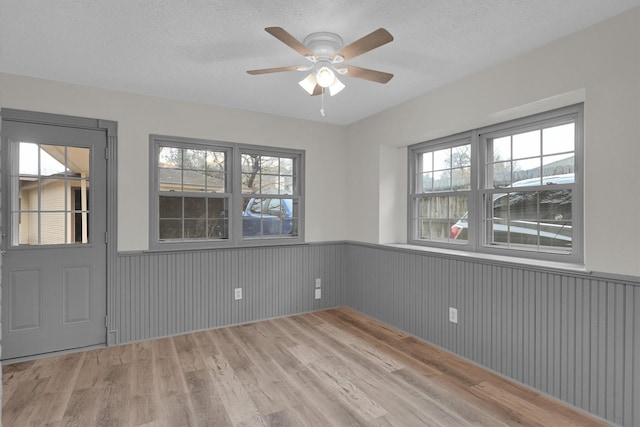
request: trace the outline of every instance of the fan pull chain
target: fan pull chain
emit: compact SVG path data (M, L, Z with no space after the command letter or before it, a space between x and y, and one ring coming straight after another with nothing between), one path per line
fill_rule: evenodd
M324 95L325 89L323 86L321 94L321 106L320 113L322 117L325 117L324 102Z

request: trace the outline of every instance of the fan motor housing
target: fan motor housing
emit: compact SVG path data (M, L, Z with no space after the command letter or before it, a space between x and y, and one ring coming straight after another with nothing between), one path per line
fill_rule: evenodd
M343 45L343 41L341 37L334 33L328 32L318 32L307 35L302 43L316 54L319 59L327 59L331 60L337 51L341 49Z

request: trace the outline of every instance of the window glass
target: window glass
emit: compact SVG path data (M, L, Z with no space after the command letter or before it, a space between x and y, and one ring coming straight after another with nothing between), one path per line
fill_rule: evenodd
M296 158L291 157L268 155L262 155L258 153L243 151L241 158L242 168L242 184L243 202L242 235L247 238L253 239L278 236L298 236L298 219L297 211L298 200L294 198L283 198L282 195L293 195L297 194L296 183Z
M528 245L538 248L547 247L551 250L568 252L572 246L572 195L570 190L515 192L495 194L492 204L493 217L487 219L491 236L490 244L507 246Z
M207 212L208 218L207 227L208 239L228 239L228 208L226 199L216 198L211 198L207 200Z
M451 231L455 226L459 232L463 228L461 222L468 209L468 197L464 196L434 196L432 197L425 197L418 200L418 210L417 223L419 231L419 238L429 240L448 241L456 239L458 243L464 241L467 237Z
M294 199L288 198L245 198L243 204L245 207L243 217L243 236L252 238L268 236L288 235L295 236L298 234L297 227L298 218L297 209L297 203L294 203Z
M154 170L156 183L152 201L152 213L157 219L157 229L152 230L151 245L157 248L168 243L185 247L206 242L229 242L237 245L243 241L272 241L285 238L299 240L301 190L298 186L302 169L302 151L247 148L239 144L216 145L190 140L169 141L161 137L152 137L152 148L156 154L153 160L157 166ZM235 194L231 182L238 182L239 192Z
M468 209L468 192L471 181L471 167L470 144L454 142L447 147L421 152L417 156L417 171L414 183L417 193L415 215L412 221L415 225L417 238L432 241L443 241L448 242L457 238L456 243L462 242L467 237L460 235L453 237L451 229L462 217Z
M572 249L573 226L571 222L572 212L572 193L575 182L575 123L567 123L548 125L542 123L538 129L522 132L514 132L512 136L486 137L488 157L485 190L517 188L521 191L501 193L487 192L484 197L486 206L482 211L493 213L483 220L488 237L484 244L491 246L499 246L528 250L571 253ZM562 188L556 191L540 191L542 187L558 186ZM506 155L510 152L514 153L511 158Z
M582 123L582 106L578 105L473 131L458 137L450 137L410 147L411 200L410 211L413 215L409 222L410 242L420 244L460 244L467 250L553 259L558 256L566 256L568 260L581 262L582 256L582 188L577 166L582 155L581 127ZM470 140L469 144L459 143L464 138Z
M293 158L267 156L251 153L244 153L242 156L242 192L245 194L293 194L294 178Z
M91 148L43 144L28 142L14 142L12 146L13 164L18 166L12 172L11 179L18 190L17 196L11 199L12 227L16 230L12 244L18 246L81 244L90 243L90 191L91 183L90 168Z
M158 232L158 241L173 241L227 239L228 231L223 212L228 203L228 197L222 196L206 195L212 193L227 193L227 151L209 149L202 147L190 147L176 144L176 146L158 145L157 170L158 192L157 200Z

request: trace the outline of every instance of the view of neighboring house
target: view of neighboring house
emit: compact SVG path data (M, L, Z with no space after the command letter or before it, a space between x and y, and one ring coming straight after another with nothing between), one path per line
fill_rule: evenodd
M89 239L89 223L90 213L88 209L90 193L89 162L89 151L83 148L69 148L47 145L39 145L28 143L20 143L20 169L19 177L15 177L20 188L18 201L13 200L14 206L17 202L17 214L21 218L13 225L18 227L19 245L49 245L75 243L87 243Z

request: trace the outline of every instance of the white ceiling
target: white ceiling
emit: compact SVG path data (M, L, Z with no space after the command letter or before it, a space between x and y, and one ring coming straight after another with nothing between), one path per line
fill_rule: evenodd
M0 0L0 71L10 73L214 105L345 125L369 116L509 58L528 51L639 5L639 0L262 0ZM254 76L248 75L245 70L306 64L302 56L264 31L266 26L281 26L300 41L311 32L328 31L338 33L346 45L382 26L394 36L395 41L351 60L352 65L393 73L394 77L387 85L345 77L346 89L334 97L324 96L326 118L319 115L321 97L311 97L296 84L307 73L291 72Z

